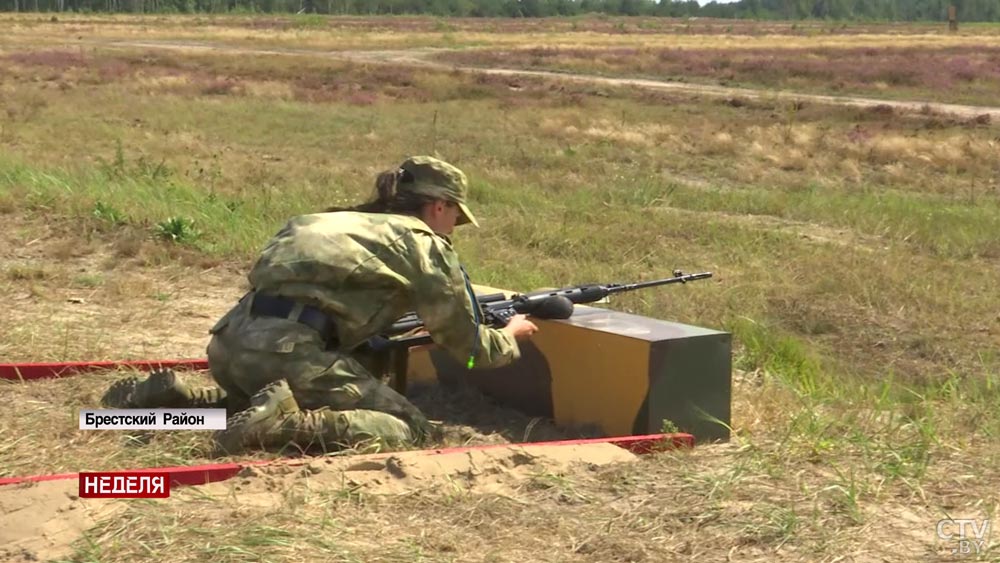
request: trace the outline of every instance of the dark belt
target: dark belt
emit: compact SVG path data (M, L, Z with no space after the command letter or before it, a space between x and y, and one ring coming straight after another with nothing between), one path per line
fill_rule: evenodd
M282 318L296 321L317 331L326 340L328 348L336 347L337 335L336 324L333 318L316 307L304 304L298 318L291 318L290 315L299 302L286 297L254 293L250 312L252 316L262 316Z

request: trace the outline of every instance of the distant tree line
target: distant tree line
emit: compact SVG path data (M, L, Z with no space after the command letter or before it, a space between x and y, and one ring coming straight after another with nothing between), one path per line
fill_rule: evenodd
M427 14L443 16L500 17L527 17L570 16L591 13L602 13L611 15L775 19L889 20L894 21L946 21L948 5L955 4L960 21L1000 21L1000 0L742 0L732 3L710 3L701 7L696 0L312 0L0 0L0 11L64 12L181 13L310 13L344 15L411 14Z

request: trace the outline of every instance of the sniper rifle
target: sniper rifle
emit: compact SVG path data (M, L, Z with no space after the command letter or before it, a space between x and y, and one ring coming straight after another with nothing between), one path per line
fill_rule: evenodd
M673 277L637 283L585 284L549 291L545 290L524 294L516 294L509 298L501 293L477 296L482 323L494 328L504 328L515 314L524 314L543 319L565 319L571 316L575 305L597 302L615 294L664 285L689 282L713 277L711 272L687 274L675 269ZM391 338L422 327L423 323L415 313L409 313L396 321L384 335L370 340L368 345L376 351L393 350L433 343L429 334Z

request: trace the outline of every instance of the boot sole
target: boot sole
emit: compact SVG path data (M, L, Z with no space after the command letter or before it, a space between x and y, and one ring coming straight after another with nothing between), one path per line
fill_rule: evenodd
M105 407L114 408L129 408L132 404L136 389L139 382L138 378L133 375L122 380L116 381L105 393L101 399L101 405Z
M230 417L227 421L225 430L218 431L214 437L216 445L216 455L235 455L245 450L245 444L249 439L254 437L253 428L256 424L275 416L281 417L299 411L292 393L286 382L282 380L268 385L250 397L250 408L239 412ZM274 404L273 410L266 408L269 403Z
M106 407L115 408L159 408L182 407L188 402L187 397L177 389L177 376L172 370L158 370L150 373L146 380L142 381L134 376L115 382L102 397L101 404ZM138 405L137 398L141 395L157 398L156 405ZM140 394L140 385L143 389Z

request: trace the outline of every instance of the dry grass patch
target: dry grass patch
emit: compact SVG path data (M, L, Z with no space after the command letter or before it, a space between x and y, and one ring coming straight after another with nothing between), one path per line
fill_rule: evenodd
M102 233L97 227L106 224L92 217L76 223L10 217L2 239L6 250L0 254L3 276L0 289L16 306L5 311L0 348L0 358L7 362L196 357L202 356L213 317L222 314L239 297L242 283L238 275L201 254L157 242L148 233L121 226ZM131 325L131 330L107 330L99 327Z
M795 46L794 41L780 47L766 48L743 44L730 46L693 47L688 45L661 47L646 45L628 48L568 47L549 46L508 50L481 49L446 52L437 55L438 59L462 65L556 70L589 74L649 77L666 80L703 82L797 91L848 93L995 105L994 92L1000 83L1000 47L967 46L953 47L925 45L901 47L905 40L890 46L865 46L862 40L857 45L845 40L832 47L817 39L810 47Z
M725 119L694 117L683 124L648 121L624 114L617 120L568 111L551 113L540 122L539 132L566 146L578 147L592 142L613 142L644 149L649 156L659 156L667 146L672 154L682 153L693 157L726 158L729 168L718 171L735 181L775 185L806 179L831 185L863 182L884 184L888 188L916 192L967 195L970 184L979 184L981 194L1000 193L995 177L1000 165L1000 143L994 137L992 129L977 130L958 123L950 127L936 126L933 117L925 121L900 119L892 116L880 120L858 119L854 124L821 120L815 117L823 108L799 110L777 106L769 116L757 115L770 123L761 123L747 114L727 112L728 124Z
M113 380L128 374L122 373L84 375L60 380L31 381L23 383L4 381L0 383L13 411L0 422L6 435L20 437L7 444L0 455L4 459L0 463L4 477L139 467L186 465L199 461L207 461L210 450L209 432L150 433L115 431L80 431L78 409L83 408L100 408L100 397ZM38 446L59 443L59 448Z

